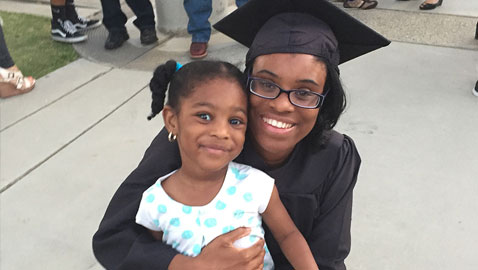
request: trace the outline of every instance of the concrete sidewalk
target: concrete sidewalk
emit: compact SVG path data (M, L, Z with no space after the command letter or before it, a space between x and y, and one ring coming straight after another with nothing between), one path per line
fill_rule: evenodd
M418 11L419 1L380 0L376 10L347 10L352 14L394 41L390 46L342 65L341 74L349 99L348 108L336 129L352 137L360 151L363 163L355 193L352 233L352 251L347 260L348 269L356 270L415 269L478 269L474 245L478 240L478 165L478 99L470 93L478 77L478 40L473 39L478 18L478 1L445 0L443 6L430 12ZM103 27L90 32L88 42L74 46L82 58L39 79L35 90L28 94L0 101L0 269L102 269L92 254L91 239L115 190L139 162L146 148L163 125L160 117L146 121L150 106L149 81L154 67L165 60L172 58L188 63L189 36L161 36L158 45L143 47L139 44L139 34L129 19L127 26L131 39L122 48L108 53L102 47L107 34ZM208 58L222 59L242 66L246 49L219 33L213 33ZM0 10L39 13L50 17L48 2L1 1ZM99 0L77 0L81 15L101 18Z

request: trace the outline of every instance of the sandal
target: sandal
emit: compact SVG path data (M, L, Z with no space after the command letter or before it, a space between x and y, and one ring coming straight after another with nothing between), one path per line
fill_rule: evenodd
M420 10L428 10L435 9L437 7L442 5L442 1L444 0L439 0L438 2L434 3L427 3L426 1L422 3L419 7Z
M344 4L342 5L346 8L356 8L366 10L375 8L378 4L378 2L374 0L352 0L354 1L345 0Z
M0 98L4 98L17 95L26 93L30 91L34 88L36 81L33 77L29 76L25 78L21 72L22 71L15 71L7 69L0 68Z

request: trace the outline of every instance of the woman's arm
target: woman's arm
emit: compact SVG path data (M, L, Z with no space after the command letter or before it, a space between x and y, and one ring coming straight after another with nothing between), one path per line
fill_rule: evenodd
M341 134L341 139L339 143L338 152L334 164L334 168L328 175L321 193L316 195L319 199L320 210L314 217L313 227L311 233L307 235L307 240L314 256L321 270L346 270L344 261L350 252L351 240L350 230L351 226L352 204L353 190L356 183L361 161L359 154L351 138Z
M107 269L167 269L170 262L178 253L168 245L155 241L147 229L135 223L135 218L143 192L161 176L179 167L180 163L179 152L176 144L167 141L167 133L164 128L155 138L138 166L119 187L109 204L98 230L93 237L93 251L99 262Z
M269 203L266 210L262 214L263 219L269 228L284 254L295 269L318 269L317 265L306 241L292 221L280 199L278 193L277 189L274 185Z

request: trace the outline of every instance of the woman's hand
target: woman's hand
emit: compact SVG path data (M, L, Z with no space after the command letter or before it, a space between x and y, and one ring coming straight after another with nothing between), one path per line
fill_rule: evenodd
M252 246L248 248L238 248L234 246L234 241L250 234L250 228L241 227L225 234L221 235L216 238L203 248L198 256L193 258L181 255L178 255L174 257L169 266L169 270L181 269L228 270L257 270L263 268L263 261L265 253L264 246L264 241L262 238Z

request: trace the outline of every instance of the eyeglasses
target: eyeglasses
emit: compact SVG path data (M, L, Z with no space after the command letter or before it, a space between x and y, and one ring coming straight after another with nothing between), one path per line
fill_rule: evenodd
M327 93L323 94L320 94L307 89L299 89L285 90L276 84L268 80L252 77L248 77L248 82L247 84L251 93L262 98L269 99L275 99L283 92L287 94L290 102L294 105L298 107L309 109L313 109L321 107L323 103Z

